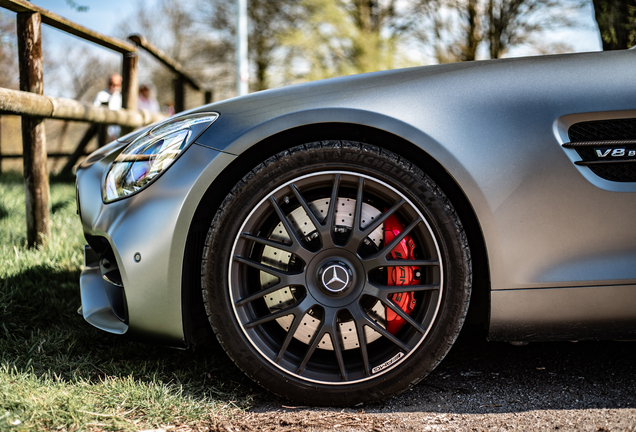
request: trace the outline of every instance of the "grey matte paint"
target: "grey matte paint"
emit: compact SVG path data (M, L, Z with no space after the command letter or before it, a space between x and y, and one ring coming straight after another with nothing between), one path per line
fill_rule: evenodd
M114 155L93 164L89 169L78 170L79 199L84 230L87 234L104 237L108 240L114 252L125 289L129 317L128 334L174 346L184 346L181 299L181 274L185 243L192 216L208 186L213 179L210 175L221 171L235 157L198 145L192 145L168 170L143 192L120 201L104 205L101 194L102 180L106 169ZM140 253L142 258L139 263L134 260L134 253ZM121 333L118 327L108 331ZM99 289L98 283L94 289Z
M257 93L192 110L220 112L220 117L157 182L133 197L104 206L101 202L101 181L110 158L84 165L77 175L85 231L106 236L115 248L129 303L130 330L171 343L183 340L180 299L181 264L188 227L202 194L233 158L277 133L304 125L335 122L376 128L408 140L441 164L459 186L475 211L486 245L492 295L491 328L506 327L506 337L514 337L514 326L507 326L505 311L520 298L539 301L544 288L593 287L602 294L613 285L636 286L636 231L632 228L636 215L636 183L614 183L596 177L586 168L573 165L579 158L574 150L560 147L567 139L567 127L574 122L595 119L636 117L636 51L628 51L576 54L453 64L383 72L333 79ZM144 258L140 265L133 262L131 255L139 250ZM636 301L628 294L633 312L636 317ZM537 323L532 316L526 316L528 323ZM576 290L556 290L575 295ZM523 296L537 289L537 296ZM506 296L495 294L504 289Z
M610 286L549 289L509 290L494 291L491 296L493 314L489 337L492 340L570 340L604 338L633 338L636 333L636 318L634 312L636 301L636 285Z

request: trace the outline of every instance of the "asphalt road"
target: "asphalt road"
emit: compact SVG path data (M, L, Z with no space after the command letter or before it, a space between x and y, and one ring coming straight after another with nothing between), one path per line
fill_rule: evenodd
M467 430L471 431L492 430L511 430L636 431L636 342L598 341L531 343L525 346L513 346L504 342L487 342L482 335L464 331L446 358L431 375L413 388L384 402L345 410L329 410L306 407L291 407L287 401L274 399L265 392L257 399L248 424L259 424L265 430L285 430L303 427L309 430L327 430L338 426L338 430Z

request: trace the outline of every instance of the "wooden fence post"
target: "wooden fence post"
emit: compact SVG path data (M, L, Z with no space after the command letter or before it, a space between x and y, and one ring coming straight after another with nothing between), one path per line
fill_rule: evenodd
M2 116L0 116L0 174L2 174Z
M137 110L138 94L138 55L134 52L123 54L122 67L122 108L133 110ZM122 127L122 135L132 132L135 128L127 127Z
M48 239L50 233L49 202L50 202L44 119L40 117L32 117L22 116L22 125L23 155L27 230L27 240L30 247L41 245ZM41 36L41 17L39 13L33 12L22 12L17 14L17 34L19 55L20 85L20 90L43 95L43 70Z
M174 79L174 104L175 113L181 112L185 110L185 80L180 76Z

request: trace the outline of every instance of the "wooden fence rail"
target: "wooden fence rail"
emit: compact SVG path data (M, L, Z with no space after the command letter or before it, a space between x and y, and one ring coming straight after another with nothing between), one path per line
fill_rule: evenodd
M94 133L99 124L121 125L124 133L165 117L160 114L137 110L138 91L137 56L137 45L100 34L35 5L25 0L0 0L0 7L17 13L18 50L20 73L20 91L0 88L0 113L22 115L22 137L27 229L27 240L30 247L43 244L49 236L49 190L44 118L89 122L94 124L88 132ZM122 110L114 111L62 98L55 98L44 95L41 32L42 23L53 27L122 54ZM175 87L175 112L184 110L184 82L198 90L202 88L186 74L181 66L139 35L130 39L157 58L177 75L175 82L182 83ZM66 169L83 154L90 134L87 133L73 153L69 157ZM205 102L211 102L211 92L205 92ZM0 164L3 157L16 157L17 155L3 155L0 151ZM56 157L62 156L56 153L49 156Z
M0 88L0 113L65 120L80 121L102 124L113 124L135 128L163 119L166 115L159 113L152 113L146 110L139 110L123 109L116 111L103 107L99 107L69 99L58 98L21 91Z

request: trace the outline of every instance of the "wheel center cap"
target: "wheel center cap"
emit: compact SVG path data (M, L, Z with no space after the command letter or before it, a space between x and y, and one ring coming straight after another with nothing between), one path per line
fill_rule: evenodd
M341 261L330 261L321 267L318 274L322 287L330 293L337 294L346 290L350 285L353 275L352 271L347 264Z

